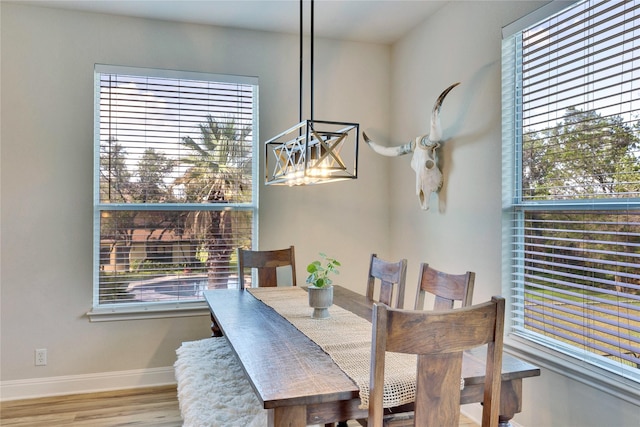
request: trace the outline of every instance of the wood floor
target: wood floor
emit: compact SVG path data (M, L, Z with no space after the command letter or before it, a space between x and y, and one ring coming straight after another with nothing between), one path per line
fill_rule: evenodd
M40 427L79 426L104 427L125 426L178 427L182 425L175 386L168 386L140 389L54 397L4 402L0 403L0 426L36 426ZM475 427L478 425L461 415L460 427ZM360 424L350 422L349 426L356 426Z
M149 388L64 396L4 402L0 403L0 426L84 426L101 427L124 426L182 427L182 420L180 414L175 386Z

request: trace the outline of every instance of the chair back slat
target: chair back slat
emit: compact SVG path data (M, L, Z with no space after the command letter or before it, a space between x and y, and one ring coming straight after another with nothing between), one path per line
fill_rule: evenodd
M475 273L468 271L463 274L452 274L443 272L430 267L428 263L421 263L418 285L414 309L423 311L424 307L425 294L429 293L435 296L433 310L447 310L453 308L457 301L461 307L471 306L472 302L475 278Z
M370 266L368 276L366 295L370 301L374 301L374 292L376 287L376 283L380 283L378 302L382 302L390 306L398 308L403 308L404 301L407 263L407 259L402 259L397 262L389 262L377 257L375 253L371 255ZM396 295L394 303L394 293Z
M460 383L462 359L462 352L426 356L422 355L418 356L418 370L416 387L420 390L420 399L416 403L415 418L414 422L416 426L458 426L460 411ZM432 408L438 406L442 407L443 411L433 411Z
M257 287L273 287L277 286L277 268L291 266L292 285L296 287L295 255L294 246L290 246L289 248L273 250L258 251L246 250L238 247L238 273L240 288L244 289L246 285L245 278L246 270L257 269L258 279ZM251 285L255 288L255 283Z

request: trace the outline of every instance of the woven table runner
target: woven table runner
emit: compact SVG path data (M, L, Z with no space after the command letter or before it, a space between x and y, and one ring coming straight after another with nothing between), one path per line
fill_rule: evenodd
M323 349L333 360L359 387L361 402L360 409L367 409L369 402L369 381L372 327L370 322L338 306L334 305L329 308L330 318L321 320L311 318L312 308L308 305L308 292L296 287L267 287L246 289L253 295L286 319L294 326ZM415 396L416 356L387 352L386 356L383 407L389 408L413 402Z

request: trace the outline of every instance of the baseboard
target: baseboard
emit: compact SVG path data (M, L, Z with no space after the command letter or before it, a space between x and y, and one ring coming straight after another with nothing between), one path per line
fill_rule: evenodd
M173 367L157 368L110 372L91 374L53 377L5 381L0 381L0 401L4 401L45 397L126 389L175 384L176 382Z

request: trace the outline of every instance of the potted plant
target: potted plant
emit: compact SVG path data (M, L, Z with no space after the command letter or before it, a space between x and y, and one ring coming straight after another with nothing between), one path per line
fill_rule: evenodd
M339 261L333 258L329 258L326 254L320 253L322 260L315 260L306 266L309 274L305 282L309 284L308 290L309 300L309 304L314 310L311 317L315 319L325 319L329 317L328 308L333 304L333 290L332 281L329 274L340 274L338 269L341 265Z

